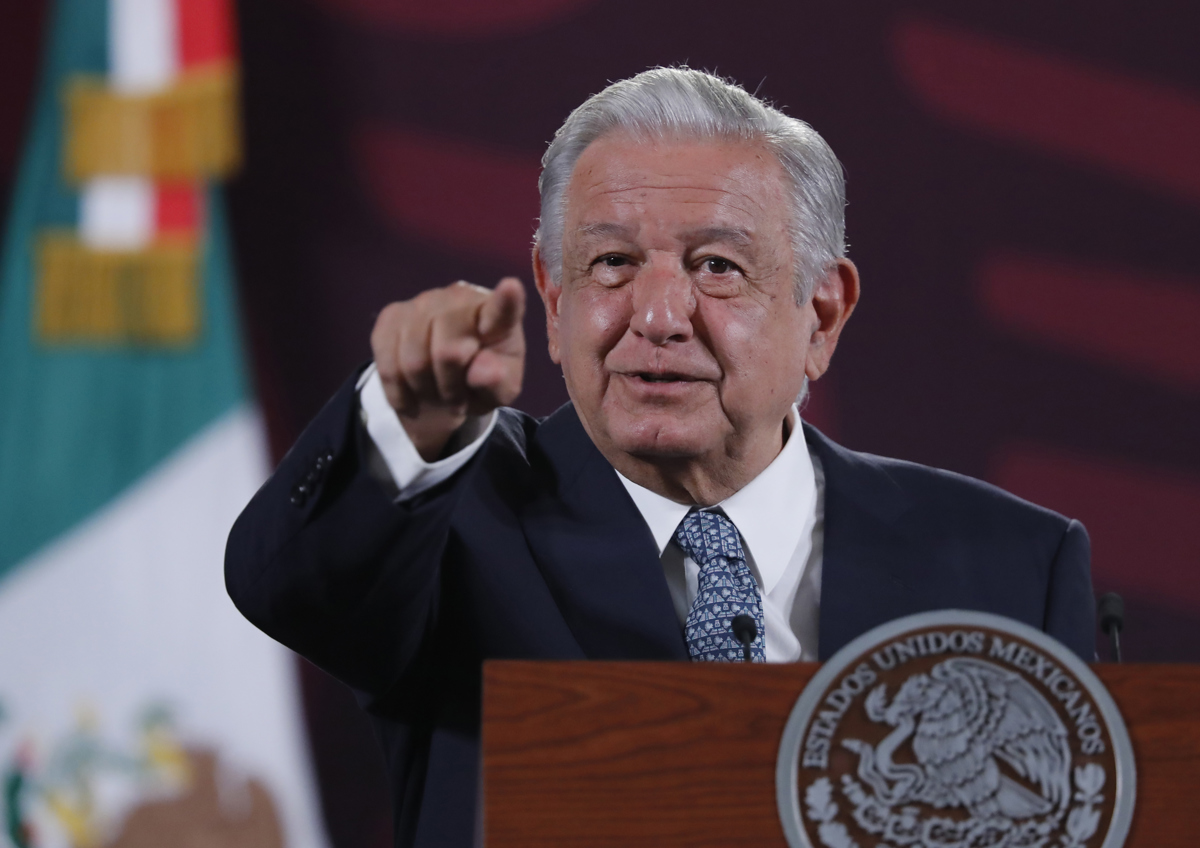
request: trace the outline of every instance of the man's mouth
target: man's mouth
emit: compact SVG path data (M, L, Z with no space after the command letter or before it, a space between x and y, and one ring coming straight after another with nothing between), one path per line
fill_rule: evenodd
M663 383L672 382L689 381L692 379L684 375L672 373L661 373L637 372L634 376L643 381L653 383Z

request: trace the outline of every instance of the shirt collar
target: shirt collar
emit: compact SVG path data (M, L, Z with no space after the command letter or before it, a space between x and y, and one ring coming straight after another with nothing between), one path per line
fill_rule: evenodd
M806 524L799 518L813 510L816 499L816 485L812 461L808 451L797 410L793 405L789 414L790 434L780 453L753 481L718 505L738 529L748 553L752 556L763 583L762 590L767 595L782 576L799 543ZM687 505L679 504L629 480L618 472L618 476L650 529L661 556L679 524L692 508Z

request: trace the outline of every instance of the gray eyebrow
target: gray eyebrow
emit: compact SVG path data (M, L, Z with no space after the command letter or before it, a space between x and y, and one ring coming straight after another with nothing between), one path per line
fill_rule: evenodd
M740 228L721 227L709 227L688 231L685 235L686 240L695 243L704 244L716 242L723 242L732 244L737 247L747 250L753 246L754 241L749 231Z
M582 235L587 237L602 238L611 237L627 239L631 239L635 230L625 225L613 222L599 222L581 226L578 231Z

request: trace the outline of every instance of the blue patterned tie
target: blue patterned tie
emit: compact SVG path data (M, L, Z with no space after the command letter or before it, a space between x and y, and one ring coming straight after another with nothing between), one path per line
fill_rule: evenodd
M765 662L765 628L760 592L756 581L747 564L738 531L731 521L723 515L710 512L693 512L686 516L675 532L675 542L700 567L697 595L685 623L685 632L690 654L694 661L740 661L744 651L731 630L732 618L743 613L753 616L759 633L751 645L751 655L754 662Z

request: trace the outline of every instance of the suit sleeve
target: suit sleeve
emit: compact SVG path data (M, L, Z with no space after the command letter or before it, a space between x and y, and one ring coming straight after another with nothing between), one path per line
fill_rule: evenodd
M470 465L452 480L410 501L395 504L392 493L367 470L367 437L359 423L355 379L349 380L317 416L234 524L227 544L225 564L226 586L237 608L256 626L362 693L379 697L420 666L425 642L436 621L439 596L439 571L453 510Z
M1085 527L1077 520L1070 520L1052 563L1043 629L1050 635L1062 642L1087 662L1095 661L1095 603L1090 574L1090 542Z

